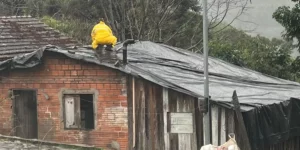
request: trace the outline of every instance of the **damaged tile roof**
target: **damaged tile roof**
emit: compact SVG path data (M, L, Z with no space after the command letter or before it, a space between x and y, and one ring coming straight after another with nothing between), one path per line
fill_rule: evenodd
M73 46L79 44L76 41L60 33L37 19L33 18L29 16L10 16L8 17L4 16L0 17L0 61L6 60L14 57L19 54L23 54L32 52L46 45L51 44L63 47Z

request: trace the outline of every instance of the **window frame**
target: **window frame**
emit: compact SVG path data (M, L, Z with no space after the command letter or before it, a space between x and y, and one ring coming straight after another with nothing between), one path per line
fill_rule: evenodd
M97 108L98 94L99 96L98 90L94 89L83 90L81 89L61 89L59 93L60 107L60 111L61 125L62 125L64 130L95 130L97 126ZM81 122L78 127L70 128L69 129L66 125L66 122L65 117L66 119L65 112L65 95L81 95L84 94L89 94L93 95L93 105L94 123L94 129L85 129L81 128ZM79 115L80 118L79 118L81 121L81 116ZM79 106L80 104L80 99L79 101Z

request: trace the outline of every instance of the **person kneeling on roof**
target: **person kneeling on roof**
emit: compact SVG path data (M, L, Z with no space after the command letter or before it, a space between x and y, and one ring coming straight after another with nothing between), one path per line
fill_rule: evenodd
M117 41L117 38L114 36L110 27L106 25L102 18L101 20L100 18L100 22L94 26L91 34L92 40L92 47L94 50L98 48L98 45L106 45L109 50L113 47L114 47Z

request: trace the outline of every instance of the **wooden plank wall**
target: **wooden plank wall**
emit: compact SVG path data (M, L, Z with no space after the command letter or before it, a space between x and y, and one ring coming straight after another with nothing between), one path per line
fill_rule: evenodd
M231 133L235 133L236 129L235 128L235 124L234 111L223 107L220 107L216 105L212 105L211 108L211 122L212 137L211 135L213 145L221 145L227 141L229 139L228 134Z
M202 113L197 109L198 101L196 98L171 90L165 88L145 80L128 76L127 83L128 120L128 145L130 150L192 150L196 150L200 149L200 143L202 138L197 138L197 135L202 136ZM173 112L188 112L193 114L193 129L194 133L190 134L186 134L170 133L170 127L168 123L169 119L169 113ZM133 91L133 87L136 89Z
M195 101L198 100L193 97L171 90L170 89L168 94L169 98L169 112L186 112L193 113L193 118L194 130L193 128L194 133L190 134L169 133L170 143L170 150L197 150L196 123L195 119L196 121L195 110L196 110L198 106L195 106ZM201 118L203 117L201 116L197 116Z
M129 148L127 149L134 150L152 150L163 149L164 145L164 124L163 101L163 89L162 87L147 81L137 78L133 79L132 77L128 77L127 83L128 89L127 87L128 92L127 96L128 106L128 136ZM134 82L135 90L135 103L134 101L135 106L133 106L133 94L132 96L133 91L132 86ZM135 120L133 115L133 114L135 114ZM135 111L135 113L132 112Z
M128 90L127 96L128 98L128 134L129 150L152 150L156 149L163 150L196 150L203 146L203 114L199 110L199 103L197 99L188 95L164 88L156 84L137 78L133 81L132 77L128 77L127 91ZM238 131L239 125L236 120L236 118L233 110L216 105L211 105L212 145L221 145L229 139L228 134L231 133L235 133L238 145L244 145L241 140L244 137ZM193 129L194 133L192 134L186 134L170 133L170 127L168 123L169 119L169 113L173 112L186 112L193 113L194 123ZM265 150L298 150L300 146L300 138L298 137L282 143L270 146L265 146ZM134 83L135 91L131 91ZM133 108L133 98L135 97L134 106ZM135 111L135 116L133 116L133 111ZM134 92L135 96L132 95Z

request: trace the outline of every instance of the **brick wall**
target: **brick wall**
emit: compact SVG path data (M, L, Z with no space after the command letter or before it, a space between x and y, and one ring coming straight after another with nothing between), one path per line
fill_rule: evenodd
M41 139L66 143L73 143L95 145L101 147L106 148L109 143L116 141L121 145L121 149L127 149L127 134L128 130L127 125L126 76L121 72L105 67L70 59L62 55L46 52L44 59L43 64L34 68L22 70L15 70L8 72L0 72L0 134L12 135L12 104L10 99L7 99L9 89L18 88L22 88L37 89L38 93L38 138ZM61 106L59 98L61 89L95 89L98 91L97 112L96 125L95 129L90 131L78 130L65 130L62 118ZM48 100L46 99L45 94L49 96Z

